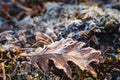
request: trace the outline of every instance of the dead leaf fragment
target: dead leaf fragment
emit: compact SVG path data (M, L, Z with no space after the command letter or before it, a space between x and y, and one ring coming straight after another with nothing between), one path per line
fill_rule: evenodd
M25 17L23 20L19 21L16 21L16 23L19 27L21 29L32 28L30 27L34 26L34 22L32 18L29 16Z
M0 5L0 17L6 18L10 17L8 12L9 6L3 2L1 2Z

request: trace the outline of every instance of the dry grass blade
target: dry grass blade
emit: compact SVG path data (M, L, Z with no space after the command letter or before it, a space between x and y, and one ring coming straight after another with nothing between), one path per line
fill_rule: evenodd
M3 80L6 80L5 68L5 67L4 63L1 63L2 67L3 75Z

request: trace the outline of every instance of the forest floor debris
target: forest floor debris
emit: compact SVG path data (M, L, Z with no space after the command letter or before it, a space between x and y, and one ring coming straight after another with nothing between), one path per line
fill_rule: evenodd
M120 76L120 15L119 6L116 10L107 5L101 5L95 4L91 6L84 4L78 4L80 5L73 4L69 4L61 2L53 2L37 3L29 1L27 3L23 2L15 2L13 0L6 2L1 2L0 9L0 79L9 80L34 80L32 79L39 80L70 80L68 79L77 80L89 80L87 79L94 80L119 80Z

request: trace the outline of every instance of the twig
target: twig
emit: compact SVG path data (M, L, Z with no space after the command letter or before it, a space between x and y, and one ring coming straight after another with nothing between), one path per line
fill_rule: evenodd
M102 53L103 56L107 51L108 51L112 48L111 47L107 47Z
M44 70L43 72L41 68L40 70L40 68L35 62L35 65L44 76L44 78L47 77L49 78L49 74L48 76L45 72L44 74Z
M65 73L64 73L61 79L62 80L64 80Z
M21 62L17 62L17 64L12 74L11 73L12 78L16 73L16 71L20 63Z
M3 80L6 80L5 68L4 63L1 63L2 67L3 75Z

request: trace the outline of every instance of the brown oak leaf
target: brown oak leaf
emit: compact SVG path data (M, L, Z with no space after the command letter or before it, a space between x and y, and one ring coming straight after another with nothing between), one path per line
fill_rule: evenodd
M71 69L67 62L70 61L77 65L81 70L89 70L95 77L96 75L96 74L92 67L89 65L91 62L95 62L100 63L98 62L103 62L103 57L102 59L101 52L99 50L95 50L94 48L89 47L83 48L83 47L85 43L81 42L74 41L71 39L62 39L59 41L57 41L50 44L41 49L40 47L40 49L36 49L36 51L29 55L31 60L32 64L36 63L45 71L47 70L48 66L48 60L52 60L57 68L59 69L63 69L66 74L70 79L71 77Z

